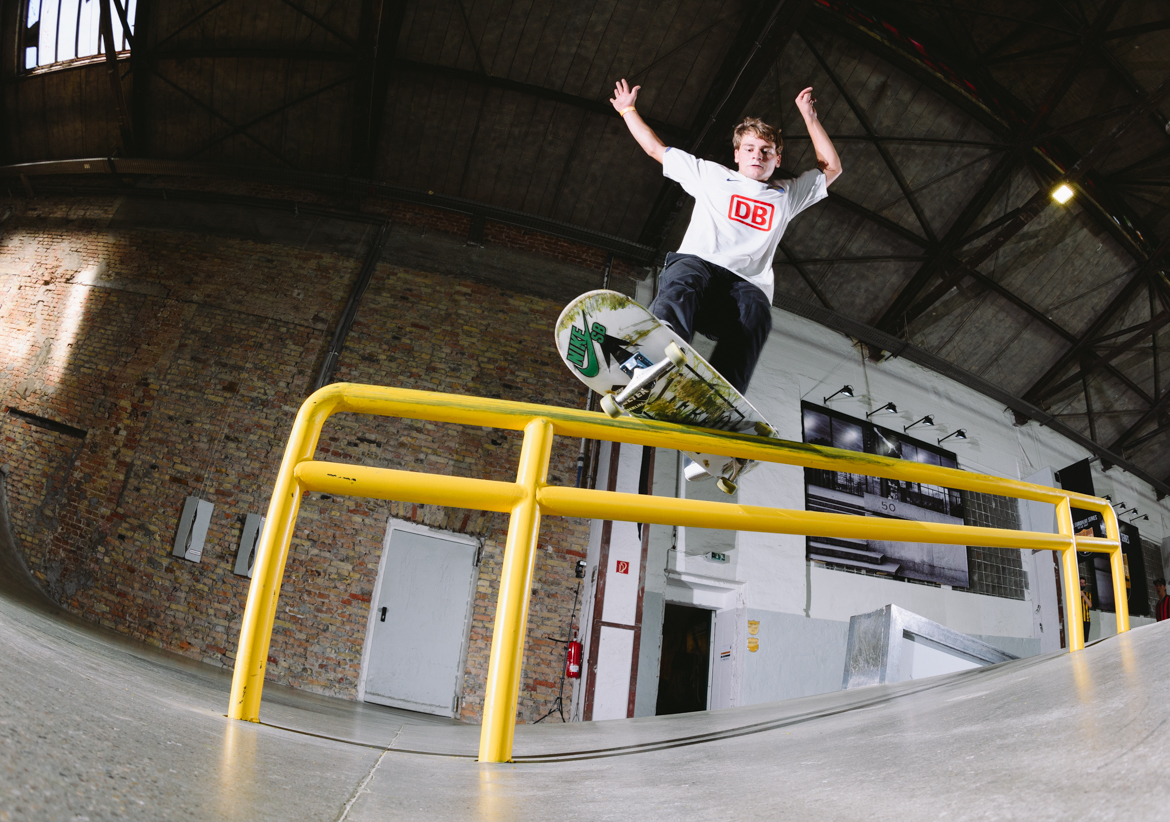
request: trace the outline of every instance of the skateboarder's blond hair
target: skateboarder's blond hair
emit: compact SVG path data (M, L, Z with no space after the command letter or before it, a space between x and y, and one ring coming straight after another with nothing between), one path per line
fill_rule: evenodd
M783 142L779 129L775 128L758 118L747 117L734 130L732 142L733 150L738 150L744 135L751 134L758 138L774 144L778 153L783 149Z

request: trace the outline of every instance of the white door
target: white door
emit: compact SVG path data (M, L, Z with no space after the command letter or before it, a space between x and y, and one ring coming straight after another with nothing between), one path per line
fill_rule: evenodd
M709 709L714 710L731 707L735 704L735 665L737 612L735 608L728 608L715 611L711 645L711 667Z
M364 673L363 699L371 702L450 717L455 715L462 679L472 597L476 581L476 545L464 539L392 524L387 535L363 661Z

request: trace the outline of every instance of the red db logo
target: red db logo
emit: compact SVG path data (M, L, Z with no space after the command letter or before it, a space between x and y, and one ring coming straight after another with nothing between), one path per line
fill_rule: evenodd
M621 574L629 574L629 561L620 561L620 560L616 562L616 573Z
M732 220L742 223L758 230L767 231L771 230L774 212L774 205L768 203L757 201L739 195L735 195L731 198L728 217Z

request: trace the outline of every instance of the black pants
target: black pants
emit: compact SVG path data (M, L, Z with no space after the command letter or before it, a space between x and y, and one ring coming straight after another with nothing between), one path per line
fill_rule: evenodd
M771 304L761 289L730 271L696 256L670 253L666 258L666 265L660 276L658 293L649 310L668 325L689 343L697 332L718 342L709 361L716 371L743 394L746 390L761 352L772 327Z

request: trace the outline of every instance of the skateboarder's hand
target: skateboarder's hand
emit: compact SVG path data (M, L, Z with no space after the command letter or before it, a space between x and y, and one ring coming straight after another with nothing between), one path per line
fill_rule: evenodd
M640 86L635 86L631 89L625 79L621 79L616 83L614 95L609 101L619 113L623 109L635 105L635 103Z
M805 120L813 119L817 119L817 113L815 107L816 100L813 97L813 87L808 87L803 90L796 96L795 101L797 107Z

